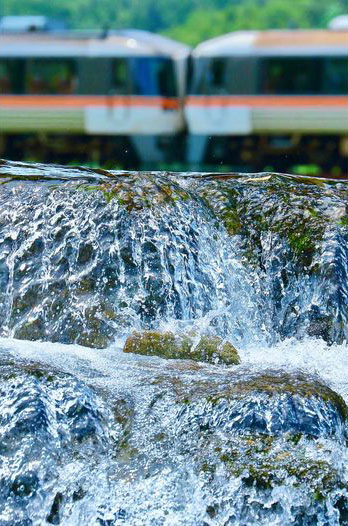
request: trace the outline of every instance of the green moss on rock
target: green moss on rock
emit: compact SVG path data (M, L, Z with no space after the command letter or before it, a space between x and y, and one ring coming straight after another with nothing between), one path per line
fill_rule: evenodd
M112 180L95 185L80 185L78 190L88 192L101 192L107 203L114 201L129 212L169 204L173 204L177 201L185 201L191 198L189 193L170 181L150 173L140 173L135 175L120 176Z
M196 345L193 339L188 336L176 336L171 332L146 331L142 332L135 332L127 338L123 351L127 353L132 353L150 356L157 356L168 359L187 359L212 363L221 363L227 365L236 365L240 363L240 359L237 351L230 342L225 342L216 336L202 336Z
M226 399L243 396L252 393L265 393L270 396L286 394L296 395L306 399L311 398L321 399L327 403L331 403L337 410L344 422L348 419L348 408L343 398L337 393L317 378L313 378L300 372L292 373L288 373L284 371L277 371L269 370L265 372L231 384L222 388L208 399L215 405L222 399Z
M284 484L295 487L306 486L311 496L315 500L324 499L328 492L337 489L342 489L346 486L340 473L330 465L330 462L319 458L313 458L306 456L306 444L299 445L298 436L290 435L280 439L263 435L252 435L238 436L230 449L219 454L219 460L224 463L229 473L235 477L240 477L243 483L248 486L253 486L259 489L270 489ZM320 443L311 442L312 447L320 450Z
M347 226L346 216L341 217L338 222L336 214L328 214L325 198L331 199L332 195L321 182L319 186L317 181L309 178L301 179L280 176L276 174L270 174L265 177L244 178L210 178L200 182L196 190L205 202L213 211L216 216L223 224L230 235L240 235L242 239L242 246L245 262L259 265L262 258L263 247L260 241L265 233L278 237L286 243L291 253L292 258L298 270L312 268L314 257L327 229L334 228L338 225ZM337 203L332 201L332 207L337 207Z

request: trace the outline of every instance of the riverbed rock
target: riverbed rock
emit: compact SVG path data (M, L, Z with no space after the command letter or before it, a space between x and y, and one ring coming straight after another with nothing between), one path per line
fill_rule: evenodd
M348 307L347 296L348 268L346 263L348 255L348 210L347 206L348 188L346 184L333 184L313 178L297 177L270 173L260 177L213 176L191 183L195 190L213 211L224 226L230 236L238 236L244 264L255 269L259 275L264 298L272 300L263 306L263 310L271 309L270 313L276 333L283 337L295 336L302 338L307 335L324 339L328 343L348 341Z
M344 455L344 445L340 451L334 443L313 440L297 434L286 434L280 437L250 433L235 435L223 439L207 438L199 443L200 452L204 451L203 455L197 451L197 462L200 463L201 479L207 484L218 487L224 477L231 480L231 495L210 508L210 514L217 518L230 510L230 521L225 522L232 525L237 518L244 525L252 524L256 513L259 520L258 524L269 524L277 517L283 517L284 524L293 524L297 526L316 524L318 519L327 520L331 515L333 524L345 524L348 507L347 494L348 486L344 470L333 460L339 451ZM239 498L242 493L244 497L243 503Z
M122 352L132 353L150 356L157 356L168 359L186 359L202 362L230 365L236 365L240 363L240 359L237 351L231 343L225 342L220 337L204 335L200 337L196 343L194 337L175 335L171 332L147 331L135 332L127 338Z
M331 436L344 443L347 437L348 409L344 399L318 378L300 372L288 373L282 370L270 370L247 375L244 371L244 379L232 374L230 383L223 381L213 384L205 383L193 386L190 392L181 391L179 395L181 407L179 413L180 426L185 433L192 424L195 430L220 429L230 432L253 432L276 436L286 433L301 434L315 438L322 436Z
M40 510L40 517L46 517L49 524L60 524L63 504L69 506L78 499L78 495L88 490L85 467L92 470L109 454L115 454L125 440L130 423L131 413L125 400L114 399L112 409L108 407L99 393L72 375L60 372L51 367L13 359L1 356L0 365L0 457L1 461L0 478L0 524L7 524L4 518L11 517L11 524L30 524L35 515L33 507Z
M166 174L162 176L158 174L156 176L150 172L130 173L122 173L122 177L112 178L111 173L109 181L92 185L86 184L80 186L78 190L88 193L93 193L100 192L108 203L113 201L129 212L138 211L145 209L154 208L167 205L173 205L177 200L185 201L192 200L193 196L186 190L181 187L172 180L167 179Z

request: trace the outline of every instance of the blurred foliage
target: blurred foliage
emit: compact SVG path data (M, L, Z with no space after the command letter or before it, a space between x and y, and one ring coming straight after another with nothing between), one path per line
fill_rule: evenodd
M326 3L314 0L271 0L245 0L234 5L232 3L223 10L213 9L208 11L203 9L195 10L189 15L184 24L179 25L170 29L166 32L168 36L194 45L203 40L236 30L267 29L325 28L333 17L345 12L343 2L339 0L332 0Z
M346 0L329 0L325 2L314 0L181 0L108 0L2 0L0 10L0 15L44 15L65 20L73 28L85 29L94 28L136 28L159 32L192 45L209 38L235 30L248 29L287 28L325 28L330 19L346 12Z

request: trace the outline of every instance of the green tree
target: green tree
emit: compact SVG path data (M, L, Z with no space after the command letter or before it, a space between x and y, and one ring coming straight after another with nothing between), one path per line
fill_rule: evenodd
M192 45L196 44L203 40L225 33L238 30L250 30L308 28L326 28L330 19L344 12L341 0L333 0L326 5L316 0L271 0L246 0L236 5L231 5L224 9L215 9L207 11L201 10L196 10L189 15L184 23L171 28L166 31L167 35Z
M148 0L1 0L0 15L44 15L65 20L73 28L83 29L98 28L136 28L160 32L189 44L194 45L201 41L230 31L246 29L291 28L316 28L325 27L331 18L346 11L346 0L332 0L325 2L318 0L227 0Z

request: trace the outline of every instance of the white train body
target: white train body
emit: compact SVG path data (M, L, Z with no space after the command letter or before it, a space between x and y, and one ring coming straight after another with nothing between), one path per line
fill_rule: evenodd
M201 43L192 53L191 85L185 103L185 115L191 137L191 160L201 163L208 147L207 139L229 137L292 136L291 141L297 144L300 136L321 134L346 136L348 119L347 79L348 63L348 33L344 31L319 30L293 31L258 31L236 32Z
M82 76L75 80L76 87L69 88L69 93L35 93L35 89L31 87L30 94L24 87L23 93L2 93L0 101L0 129L14 131L19 129L34 130L57 130L68 131L72 129L87 133L118 134L163 134L174 133L183 129L184 124L180 100L183 90L183 66L188 53L187 47L168 40L138 31L127 31L101 39L95 38L67 38L53 33L10 35L0 36L0 59L8 61L21 60L25 69L26 63L52 61L68 64L75 60ZM161 91L150 93L136 94L129 90L113 87L111 83L104 82L96 89L84 87L84 82L91 80L92 87L96 85L94 77L107 75L107 69L114 59L146 60L150 64L151 59L173 67L172 73L175 86L170 94ZM82 68L86 70L90 78L84 79ZM104 84L106 93L97 93L102 90Z
M181 133L185 126L182 103L184 93L185 69L189 48L172 40L142 31L123 30L100 37L96 34L61 32L6 34L0 35L0 133L7 135L38 133L45 134L53 133L86 136L130 137L140 160L159 161L163 156L157 144L158 137L172 137Z

